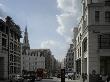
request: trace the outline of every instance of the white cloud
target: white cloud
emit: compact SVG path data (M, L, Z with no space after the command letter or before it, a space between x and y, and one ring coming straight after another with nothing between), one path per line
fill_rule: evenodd
M41 44L41 48L49 48L49 49L56 46L56 42L52 40L46 40L48 41L43 41Z
M58 33L62 36L64 37L66 42L70 41L71 43L70 37L71 39L72 33L71 29L78 24L78 22L80 17L81 11L80 12L80 7L79 3L80 5L80 0L57 0L59 10L60 8L62 12L63 11L61 14L56 16L57 17L57 21L59 25L57 29L56 28L57 33Z
M74 0L57 0L58 6L58 8L62 9L64 12L76 12L72 9L74 9L74 4L73 6Z
M62 58L63 59L65 57L67 50L67 46L68 46L65 42L65 44L57 41L51 40L45 40L47 41L42 41L41 44L41 48L45 49L46 48L51 49L53 56L54 54L56 58L57 58L60 62Z

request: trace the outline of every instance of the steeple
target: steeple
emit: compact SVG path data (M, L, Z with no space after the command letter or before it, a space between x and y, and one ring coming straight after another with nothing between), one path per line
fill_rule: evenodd
M30 49L30 47L28 37L27 27L26 25L25 29L23 42L23 47L26 49Z

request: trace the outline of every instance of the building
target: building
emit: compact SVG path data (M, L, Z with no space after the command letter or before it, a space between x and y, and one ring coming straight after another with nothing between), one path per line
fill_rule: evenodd
M55 55L51 55L51 60L52 60L51 64L52 62L51 66L52 66L51 70L52 76L55 76L56 68L56 60L54 56Z
M23 55L23 70L31 71L35 71L39 68L45 69L45 59L44 54L42 54L41 50L35 49L30 49L27 53Z
M79 72L80 74L85 73L87 73L87 82L89 82L89 75L93 72L91 71L95 70L97 74L110 74L110 42L110 0L82 0L83 14L83 15L79 23L77 30L75 34L77 35L73 40L73 41L75 44L76 45L74 49L75 49L75 54L76 52L75 59L75 64L76 72Z
M68 50L66 57L66 71L69 72L73 72L74 64L74 55L73 48L73 44L70 44L70 48Z
M52 67L52 60L51 55L52 57L51 53L52 54L50 50L51 49L30 49L30 46L28 38L27 26L25 29L23 42L22 47L22 70L25 71L35 71L39 68L45 69L48 74L49 77L51 75Z
M21 74L21 42L20 44L21 32L20 27L14 23L11 17L7 16L5 20L0 19L0 79L9 79L17 74Z

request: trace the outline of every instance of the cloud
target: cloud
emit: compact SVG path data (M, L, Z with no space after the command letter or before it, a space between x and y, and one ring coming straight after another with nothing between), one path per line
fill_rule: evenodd
M73 6L74 0L57 0L58 6L58 8L62 9L64 12L74 12L76 11L73 11L74 5Z
M46 49L44 48L51 49L52 53L53 56L54 54L56 58L61 61L62 57L63 59L66 54L68 44L67 46L66 42L65 44L57 41L51 40L45 40L47 41L42 41L41 44L41 48Z
M49 49L56 46L56 42L52 40L49 40L41 42L41 48L49 48Z
M58 24L59 24L58 28L56 29L57 33L64 37L66 39L64 40L68 42L69 40L71 42L70 38L71 38L73 33L72 33L71 29L78 24L79 19L81 15L80 7L79 3L80 5L80 0L57 0L58 6L57 4L58 9L60 9L62 11L61 14L56 16Z
M0 17L4 18L4 17L8 16L6 14L6 7L2 4L0 2Z

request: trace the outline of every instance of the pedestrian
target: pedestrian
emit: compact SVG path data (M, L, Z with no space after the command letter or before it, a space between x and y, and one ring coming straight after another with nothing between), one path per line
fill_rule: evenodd
M104 74L102 77L103 82L106 82L108 77L107 74Z
M98 74L97 75L98 82L103 82L102 79L102 75Z
M110 82L110 73L107 78L107 82Z
M98 82L98 78L97 77L95 69L94 71L93 69L92 73L91 75L90 73L89 82Z
M85 82L85 81L87 78L87 74L86 73L82 73L82 76L83 82Z
M34 74L32 77L32 78L31 82L35 82L35 78L36 78Z

